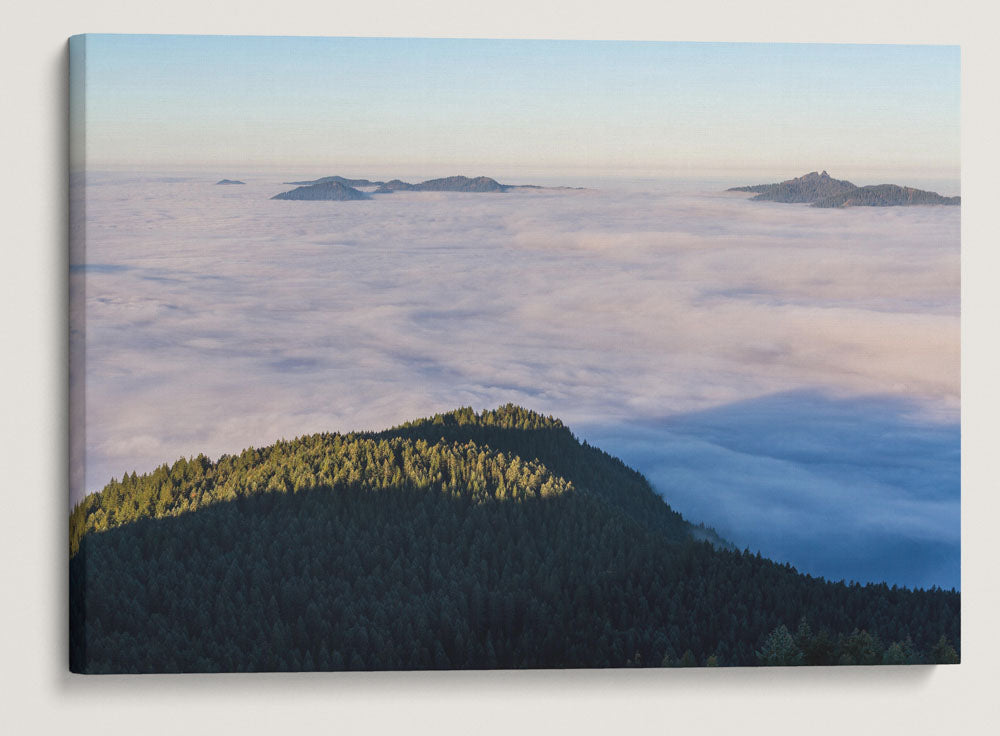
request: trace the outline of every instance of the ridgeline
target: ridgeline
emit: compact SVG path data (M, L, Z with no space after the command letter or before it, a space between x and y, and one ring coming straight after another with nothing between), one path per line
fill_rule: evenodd
M786 664L860 664L958 661L960 595L956 592L826 582L729 545L711 530L686 521L661 498L640 474L598 449L578 441L560 421L509 404L491 412L462 409L375 433L316 434L210 460L201 455L112 482L74 507L70 519L71 669L80 672L143 672L668 666Z
M433 192L498 193L502 193L515 189L573 189L569 187L545 187L534 185L504 185L491 178L483 176L472 178L464 176L453 176L429 180L414 184L397 179L385 182L366 179L352 179L340 176L329 176L314 180L285 183L299 185L296 189L278 194L271 199L326 200L345 200L370 199L369 194L358 188L375 187L371 193L376 194L386 194L398 191Z
M826 208L840 208L858 206L874 206L879 207L925 205L960 205L961 197L944 197L936 193L892 184L887 184L858 187L849 181L834 179L824 170L822 173L812 172L800 177L772 184L762 184L730 188L728 191L755 193L751 200L790 203L808 203L815 207Z

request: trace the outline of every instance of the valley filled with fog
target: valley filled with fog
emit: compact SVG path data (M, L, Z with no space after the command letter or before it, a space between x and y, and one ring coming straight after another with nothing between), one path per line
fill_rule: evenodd
M960 207L823 208L750 201L719 187L677 182L588 182L585 190L513 190L506 193L397 192L351 202L272 201L296 172L245 178L246 186L213 186L219 177L89 174L86 186L86 252L71 258L71 349L87 351L70 380L86 409L72 415L72 501L129 471L143 473L183 455L220 455L312 432L378 429L468 404L477 409L513 402L563 419L577 435L638 468L685 518L714 527L731 542L828 578L959 588Z

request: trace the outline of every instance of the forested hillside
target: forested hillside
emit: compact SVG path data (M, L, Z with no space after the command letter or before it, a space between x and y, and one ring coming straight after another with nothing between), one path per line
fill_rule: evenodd
M846 180L835 180L825 171L820 173L814 172L792 179L776 183L733 187L726 191L747 192L756 194L751 199L757 201L771 201L785 203L810 203L812 207L827 208L840 208L860 206L880 207L926 205L960 205L961 197L943 197L937 193L893 184L872 185L859 187Z
M467 408L379 433L313 435L232 456L180 460L144 476L131 475L86 498L71 514L71 667L78 672L122 672L784 664L891 663L957 660L960 596L956 593L828 583L751 554L728 549L711 531L689 525L653 492L643 477L598 449L579 443L560 421L510 406L478 414Z
M860 187L812 202L813 207L827 208L861 206L882 206L943 205L960 205L961 197L944 197L936 193L913 188L889 184Z
M370 199L369 195L351 186L338 181L331 180L320 183L300 186L295 189L277 194L270 199L276 200L327 201L352 201Z
M857 188L853 183L845 180L838 180L829 176L827 171L820 172L811 172L800 177L776 183L754 185L731 188L727 191L751 192L755 194L753 200L771 201L787 203L807 203L849 192Z

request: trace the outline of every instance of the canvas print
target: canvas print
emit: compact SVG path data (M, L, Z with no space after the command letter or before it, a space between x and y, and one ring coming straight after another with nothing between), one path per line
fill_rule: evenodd
M131 673L944 664L960 660L960 49L946 46L85 35L70 40L70 669L80 673Z

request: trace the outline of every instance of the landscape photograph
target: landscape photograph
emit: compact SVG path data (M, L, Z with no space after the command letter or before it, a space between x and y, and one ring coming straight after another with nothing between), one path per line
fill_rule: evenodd
M914 665L961 662L961 292L960 49L953 46L89 34L69 43L69 669L85 674Z

